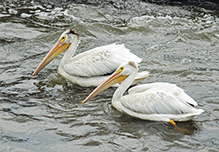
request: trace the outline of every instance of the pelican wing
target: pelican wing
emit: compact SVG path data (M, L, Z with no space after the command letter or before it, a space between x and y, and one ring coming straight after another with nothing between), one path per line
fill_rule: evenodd
M162 91L167 92L178 98L179 100L185 103L189 104L193 106L197 106L198 105L196 101L191 98L190 96L185 93L183 89L179 88L177 85L168 83L161 82L157 82L155 83L145 84L136 86L131 88L128 90L129 94L131 94L143 92L149 90L155 90L153 91L160 90L164 90Z
M130 92L130 94L122 97L121 100L121 104L128 109L129 109L138 113L147 114L183 114L197 112L197 109L193 108L194 105L198 104L190 97L180 88L179 88L175 85L164 83L153 83L149 84L143 85L138 86L128 92Z
M126 62L131 60L136 62L139 63L141 62L141 59L132 53L131 53L129 49L125 48L125 46L123 45L112 44L108 45L99 47L93 49L82 53L72 58L70 62L68 64L64 65L64 69L68 74L73 75L85 77L91 77L104 75L112 73L121 63Z

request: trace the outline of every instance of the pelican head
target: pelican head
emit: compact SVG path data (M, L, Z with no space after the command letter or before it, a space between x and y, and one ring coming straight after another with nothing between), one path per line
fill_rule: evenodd
M35 71L32 75L33 77L36 74L42 69L50 62L61 53L70 47L70 46L75 40L79 41L80 40L80 36L79 35L76 31L77 30L66 30L66 31L62 33L62 34L55 45L53 47L44 58Z
M88 100L94 97L103 91L107 89L113 85L117 83L119 83L124 80L130 75L133 74L135 75L137 73L138 69L137 63L133 62L134 61L130 61L128 62L122 63L112 75L95 89L83 102L82 100L82 104L83 104Z

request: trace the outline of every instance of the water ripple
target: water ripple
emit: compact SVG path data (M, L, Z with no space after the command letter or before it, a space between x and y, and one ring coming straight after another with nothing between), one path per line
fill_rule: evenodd
M0 108L0 139L2 143L1 150L6 151L51 151L106 151L204 151L218 150L218 117L219 111L218 100L218 90L219 70L218 66L219 32L218 27L219 19L215 11L193 6L177 5L159 5L138 1L116 1L112 0L106 1L90 1L86 3L82 1L55 1L30 0L24 1L18 0L14 1L4 0L0 5L0 16L1 20L0 27ZM110 88L82 106L81 102L95 87L86 88L73 84L62 78L56 73L61 57L57 58L37 75L31 78L32 73L43 58L55 43L62 32L69 28L74 28L81 34L81 42L76 53L77 54L98 46L111 43L122 43L137 55L141 57L143 61L140 65L140 71L147 70L152 74L143 83L162 81L176 84L181 87L198 102L200 108L206 111L189 122L177 122L178 127L189 129L190 134L184 134L179 132L170 124L163 122L155 122L140 120L118 112L110 103L115 88Z

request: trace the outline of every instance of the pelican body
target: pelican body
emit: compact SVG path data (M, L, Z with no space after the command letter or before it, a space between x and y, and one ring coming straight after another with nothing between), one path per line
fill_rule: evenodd
M131 116L146 120L157 121L165 121L175 125L175 121L187 121L191 119L195 116L201 114L204 110L194 108L198 104L180 88L173 84L166 83L160 82L153 83L134 86L128 90L129 94L124 96L123 95L124 93L133 81L138 70L137 63L130 61L122 64L120 66L112 75L95 89L82 103L84 103L101 92L105 90L115 83L121 82L120 86L116 90L112 98L112 106L116 108L119 111L127 114Z
M75 83L81 86L97 86L103 81L123 62L131 60L135 61L136 63L140 63L141 59L132 53L126 48L122 45L112 44L95 48L72 57L76 50L80 41L80 37L78 33L74 30L66 30L60 37L57 42L44 58L38 67L32 75L33 76L39 72L42 69L57 56L61 53L66 50L66 51L62 59L58 69L58 73L64 78L68 80L73 83ZM133 83L133 85L144 79L148 76L148 72L142 72L137 74L135 80Z

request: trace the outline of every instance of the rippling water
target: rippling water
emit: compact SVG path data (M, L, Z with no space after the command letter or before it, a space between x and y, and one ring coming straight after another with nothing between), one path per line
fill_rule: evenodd
M0 112L0 151L110 151L218 151L219 145L219 83L219 28L219 18L215 11L191 5L160 5L137 1L93 1L85 3L69 1L51 1L45 2L41 0L12 0L14 1L4 0L0 4ZM174 83L181 87L198 102L200 108L205 109L204 113L196 117L192 121L177 123L181 127L189 130L190 134L181 133L175 130L172 125L164 122L155 122L139 120L120 113L112 107L110 103L112 95L115 89L111 88L107 91L94 98L86 104L82 105L81 101L95 88L85 88L70 83L59 76L57 70L62 54L53 61L43 70L35 76L31 77L32 73L63 31L69 28L74 28L81 34L81 41L77 53L83 52L94 47L116 42L121 43L143 59L139 70L148 70L152 74L143 83L155 82L160 81Z

